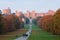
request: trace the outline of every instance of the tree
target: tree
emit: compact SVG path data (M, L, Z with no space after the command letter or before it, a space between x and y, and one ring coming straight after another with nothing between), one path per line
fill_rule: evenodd
M21 24L19 20L19 17L16 16L12 18L16 20L14 20L15 27L16 29L20 29L20 24Z
M53 28L54 26L54 32L52 33L56 34L60 34L60 7L56 12L53 18L54 24Z
M29 24L29 20L30 19L26 18L25 19L26 24Z
M16 29L14 25L14 20L16 19L13 19L13 15L6 15L8 16L3 16L3 21L2 19L3 25L3 32L12 31Z
M37 19L34 19L32 20L33 24L37 25L37 21L36 23Z
M41 17L37 22L40 28L42 28L44 30L49 31L47 32L52 32L53 28L53 16L51 15L48 15Z
M0 35L2 32L2 25L3 27L2 22L2 13L0 9Z

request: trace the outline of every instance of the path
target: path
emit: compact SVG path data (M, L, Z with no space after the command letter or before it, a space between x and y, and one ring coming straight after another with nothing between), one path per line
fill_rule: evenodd
M32 30L32 21L30 21L29 28L27 32L25 34L29 35L27 36L21 36L20 38L14 39L17 40L27 40L30 35L30 34Z

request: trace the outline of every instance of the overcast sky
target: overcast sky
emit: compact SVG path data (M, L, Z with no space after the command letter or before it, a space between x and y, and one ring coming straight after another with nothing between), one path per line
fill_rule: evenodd
M0 9L2 9L10 7L12 11L13 12L17 10L24 12L26 12L26 10L31 10L29 11L35 10L37 12L47 12L50 8L51 10L55 10L59 8L60 8L60 0L0 0Z

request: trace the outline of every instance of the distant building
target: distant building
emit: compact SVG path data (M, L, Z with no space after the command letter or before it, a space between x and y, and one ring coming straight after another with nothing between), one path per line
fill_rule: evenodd
M48 15L54 15L55 12L51 10L47 10L49 11L45 14Z
M36 18L35 11L29 12L31 11L27 11L24 15L25 17L30 18L31 16L32 19Z
M15 15L19 17L21 15L19 11L16 11Z
M40 17L44 16L45 13L36 13L36 17L42 16Z
M36 19L35 18L40 16L41 17L48 15L54 15L55 12L51 10L50 10L46 13L37 13L33 10L32 12L28 11L26 11L28 12L24 14L25 17L30 18L31 17L32 19Z
M32 19L36 19L35 18L40 16L44 16L44 13L37 13L33 10L32 12L28 11L26 11L28 12L24 14L25 17L30 18L31 16Z
M9 8L5 9L3 9L2 12L2 14L9 14L7 15L11 14L11 9Z
M30 12L28 11L23 15L28 18L30 17Z
M30 17L33 19L35 19L36 18L36 14L34 10L30 13Z

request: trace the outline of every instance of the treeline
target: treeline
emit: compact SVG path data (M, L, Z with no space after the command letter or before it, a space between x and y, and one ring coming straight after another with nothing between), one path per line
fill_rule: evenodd
M13 14L9 15L2 15L0 12L0 34L2 34L8 32L15 31L13 30L19 29L25 27L23 26L24 24L23 20L22 22L22 17L17 17L17 16Z
M44 30L52 33L56 35L60 35L60 9L58 9L55 13L54 15L48 15L44 16L37 20L37 22L38 26Z

